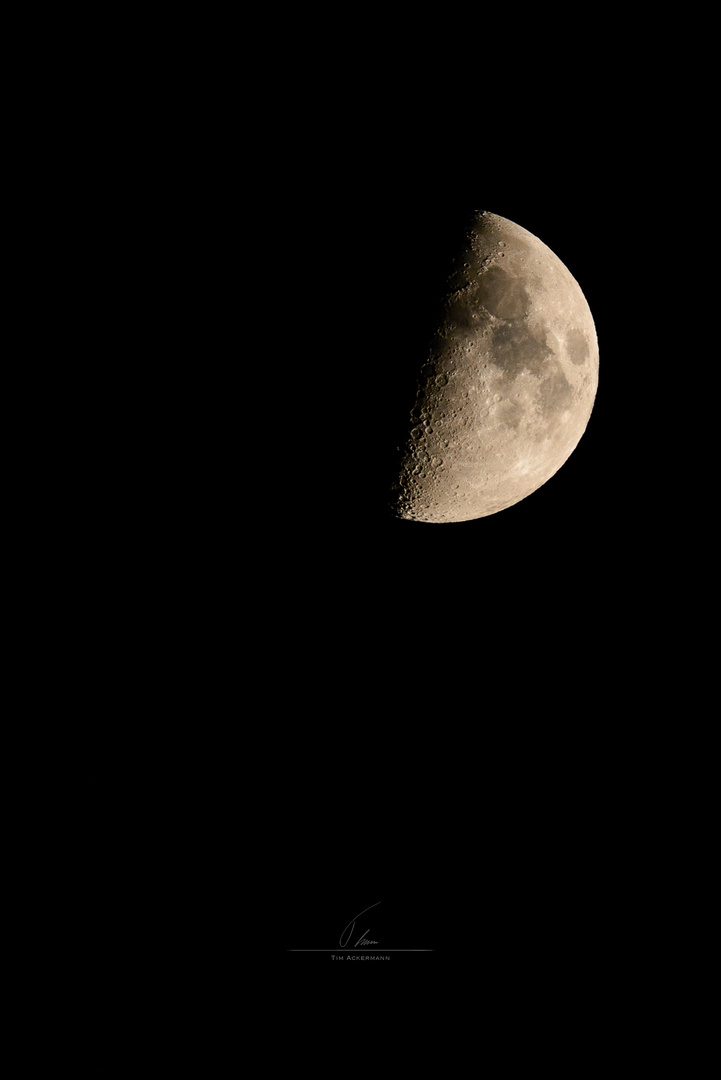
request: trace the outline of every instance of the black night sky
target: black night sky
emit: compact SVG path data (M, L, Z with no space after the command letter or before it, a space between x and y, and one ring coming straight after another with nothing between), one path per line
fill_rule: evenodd
M287 208L288 240L297 252L289 324L278 330L278 350L294 370L277 392L287 394L288 426L279 460L274 558L278 598L272 619L273 646L284 659L281 679L267 690L286 718L282 744L276 748L279 817L276 870L283 944L288 948L332 946L351 916L382 899L374 921L385 945L434 947L432 962L452 961L478 911L479 890L493 944L543 948L530 928L569 919L569 902L578 920L598 883L598 838L608 807L604 777L618 714L599 714L598 701L625 662L609 645L616 625L634 609L628 582L647 573L627 513L638 497L628 407L631 320L618 316L633 285L626 277L609 288L615 249L607 242L613 214L581 183L572 197L537 197L500 178L492 187L477 183L473 199L430 191L414 198L379 183L370 196L361 184L342 201ZM440 283L470 209L487 209L521 224L551 247L580 283L594 316L600 347L600 385L591 421L577 449L553 479L519 504L488 518L436 526L394 519L386 509L388 469L399 419L407 409L408 381L419 362L437 315ZM290 954L293 965L328 959Z
M264 282L262 377L281 420L269 450L274 472L262 499L266 600L258 632L269 659L263 712L275 732L268 760L269 879L279 948L292 969L318 961L284 949L333 947L351 917L372 903L382 945L430 947L433 963L455 964L473 925L487 950L536 950L539 971L548 942L573 925L575 941L607 886L606 865L628 775L645 739L643 723L628 725L628 677L638 663L631 627L647 617L654 583L646 520L652 497L642 478L648 466L639 415L652 354L639 332L639 313L649 309L649 269L664 208L650 202L632 234L628 207L641 205L643 177L630 168L618 184L619 143L576 139L572 156L544 157L542 132L531 153L466 153L463 168L447 170L432 138L418 138L412 152L390 123L365 132L360 145L340 122L315 144L307 132L286 150L294 178L272 206L275 244ZM471 211L487 210L518 223L550 247L579 282L594 317L600 349L599 387L591 419L578 447L556 475L525 500L489 518L438 526L395 519L386 508L390 469L412 382L436 324L441 287Z

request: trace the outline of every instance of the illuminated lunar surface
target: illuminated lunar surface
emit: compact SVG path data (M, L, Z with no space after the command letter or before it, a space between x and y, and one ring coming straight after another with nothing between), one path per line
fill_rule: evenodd
M441 320L421 373L393 498L394 511L399 517L431 523L459 522L495 514L527 497L552 477L570 456L584 433L592 410L598 383L598 345L592 314L579 285L561 261L543 242L520 226L495 214L478 212L469 227L449 282Z

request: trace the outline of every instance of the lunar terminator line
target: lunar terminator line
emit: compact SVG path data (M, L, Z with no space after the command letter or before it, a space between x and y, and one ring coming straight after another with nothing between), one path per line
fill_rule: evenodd
M432 340L409 420L409 436L401 451L400 472L393 489L393 511L402 518L435 523L458 522L487 516L508 508L537 490L559 470L579 443L591 415L598 384L598 343L592 315L581 288L565 265L540 239L504 217L480 211L473 217L444 299L442 320Z

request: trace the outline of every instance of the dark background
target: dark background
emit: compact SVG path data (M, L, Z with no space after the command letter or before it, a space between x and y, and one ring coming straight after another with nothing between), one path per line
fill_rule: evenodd
M355 178L322 198L292 200L283 210L283 255L293 287L271 336L286 417L273 491L267 555L272 568L264 647L282 662L265 687L269 723L278 734L272 745L272 887L282 948L335 947L344 925L361 909L381 900L368 922L382 946L434 948L433 956L394 954L394 964L458 963L471 949L514 956L539 971L566 945L571 966L600 948L599 908L611 907L607 865L628 765L637 751L625 673L639 661L624 635L646 590L643 465L634 428L637 343L631 311L638 289L627 264L619 275L618 206L603 199L592 171L569 193L527 177L477 178L472 192L411 185L405 172L399 180L368 185ZM594 315L600 346L600 387L588 429L570 459L548 483L519 504L483 520L440 526L396 520L385 507L398 419L407 413L409 388L436 318L441 285L468 214L484 208L517 222L547 243L578 279ZM292 953L284 957L294 970L330 960Z
M243 994L250 949L257 951L274 991L290 978L313 1006L310 971L324 979L431 974L436 997L472 971L492 996L503 979L547 993L550 974L574 988L609 966L623 941L624 977L647 918L634 885L663 839L677 777L658 762L675 737L655 699L664 694L668 658L657 644L684 634L672 611L683 585L671 550L681 529L696 535L670 415L680 399L702 411L702 393L681 379L690 335L703 321L693 251L706 247L697 144L669 57L648 40L587 23L539 42L527 22L499 33L454 22L449 33L420 46L408 25L390 42L385 25L342 27L330 39L301 15L297 39L286 15L262 40L228 34L225 59L216 32L203 62L198 48L173 54L182 78L160 77L162 105L152 112L141 89L132 155L113 151L81 179L79 198L97 183L96 243L123 279L115 292L89 257L99 330L91 342L108 389L90 379L92 423L115 445L116 473L99 457L99 480L81 494L91 518L79 556L100 562L87 629L95 648L78 657L121 716L108 757L123 775L119 815L131 804L145 858L128 900L182 969L195 948ZM600 343L600 386L588 430L561 472L523 502L481 521L439 526L395 520L385 505L399 428L436 319L442 284L469 213L480 208L508 217L541 238L572 271L589 301ZM431 953L393 953L390 964L342 964L289 949L334 948L350 918L380 901L359 927L386 949L431 948ZM101 346L109 328L119 356L109 372ZM84 463L99 456L79 426L78 455ZM148 884L155 876L166 886L148 917ZM122 191L107 199L103 179L120 173ZM120 627L117 647L100 629L108 617ZM93 306L80 288L72 316Z
M241 358L241 386L249 414L260 407L273 422L243 449L239 501L251 475L257 486L247 531L261 553L250 563L239 551L240 621L251 662L250 726L259 749L246 768L249 790L262 783L262 807L248 818L247 833L258 843L264 878L256 913L268 917L279 965L301 977L331 963L327 956L285 952L292 948L333 948L353 915L380 900L368 925L383 947L429 947L433 954L394 954L394 971L441 964L454 969L476 954L505 971L587 973L603 962L643 848L635 820L639 773L646 771L656 718L645 705L644 681L656 658L643 647L645 626L665 617L670 595L660 590L653 534L664 514L646 432L656 408L658 359L666 346L662 309L672 289L661 255L679 234L663 103L640 121L637 93L605 95L600 69L569 71L564 62L529 79L524 100L491 92L438 112L413 95L355 92L333 105L333 83L309 74L300 104L284 97L269 156L258 165L266 188L258 204L240 204L243 229L260 222L264 249L254 305L244 316L257 332L257 344ZM395 520L385 506L399 424L435 321L442 284L469 213L482 208L510 219L546 242L578 280L594 316L600 347L600 382L593 414L580 444L559 472L523 502L485 519L442 526Z

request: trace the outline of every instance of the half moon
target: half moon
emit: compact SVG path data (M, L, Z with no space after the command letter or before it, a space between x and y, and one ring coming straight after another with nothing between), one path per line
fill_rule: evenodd
M401 451L400 473L393 488L393 510L401 518L436 523L464 521L487 516L508 508L534 492L557 472L578 445L591 415L598 384L598 344L593 318L580 286L558 257L539 239L510 220L481 211L474 215L448 286L441 323L432 340L409 418L409 436Z

